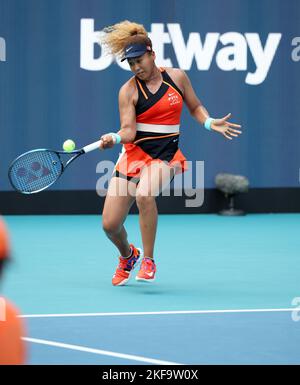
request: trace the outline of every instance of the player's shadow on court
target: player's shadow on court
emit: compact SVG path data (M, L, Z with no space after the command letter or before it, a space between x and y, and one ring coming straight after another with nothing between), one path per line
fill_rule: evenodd
M171 284L163 285L159 282L147 283L149 282L139 282L137 283L133 282L129 282L126 286L122 286L122 289L135 295L163 296L168 297L173 297L177 298L179 297L183 297L187 295L194 295L199 296L199 293L195 295L195 290L188 289L184 291L184 288L178 289L178 285L174 284L174 285Z

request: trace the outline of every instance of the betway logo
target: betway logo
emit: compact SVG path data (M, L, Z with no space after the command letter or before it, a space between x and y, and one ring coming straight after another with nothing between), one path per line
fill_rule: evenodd
M165 58L165 54L164 50L165 44L172 44L177 61L178 67L187 71L191 69L194 60L199 71L208 71L214 58L219 69L225 71L246 71L245 83L252 85L257 85L262 83L266 79L281 39L282 34L278 33L269 33L264 46L261 41L259 34L255 33L246 33L243 35L236 32L228 32L223 34L217 33L208 33L203 37L198 32L191 32L186 42L185 42L180 25L176 23L167 24L167 33L164 29L166 25L159 23L152 23L149 36L152 40L157 59L157 64L161 66L172 67L177 65L169 58ZM94 19L81 19L81 28L80 65L84 70L97 71L104 70L111 65L114 59L111 55L107 55L104 48L100 50L100 55L95 57L94 49L99 43L99 31L94 31ZM255 67L253 72L248 72L248 52L252 57ZM129 67L125 60L123 63L118 61L118 65L125 70L129 70ZM217 47L220 42L224 46L220 48Z

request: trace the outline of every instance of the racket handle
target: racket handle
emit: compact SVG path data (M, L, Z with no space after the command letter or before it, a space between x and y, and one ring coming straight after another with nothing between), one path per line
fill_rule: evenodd
M87 153L94 150L99 149L99 148L101 141L102 140L100 140L83 147L83 151L86 153Z

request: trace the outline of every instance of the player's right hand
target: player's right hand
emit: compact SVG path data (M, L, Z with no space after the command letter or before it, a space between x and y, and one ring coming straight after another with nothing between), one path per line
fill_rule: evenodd
M102 151L102 149L112 148L114 146L115 142L115 140L111 134L105 134L100 138L101 140L99 147Z

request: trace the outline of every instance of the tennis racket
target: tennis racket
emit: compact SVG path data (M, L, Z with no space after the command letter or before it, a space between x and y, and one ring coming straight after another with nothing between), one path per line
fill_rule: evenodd
M25 153L16 158L11 164L8 171L9 180L13 188L20 193L27 194L37 193L46 189L55 183L71 163L82 155L99 148L101 140L99 140L80 149L69 152L63 151L57 151L46 149L36 149ZM68 160L63 161L62 156L71 155Z

